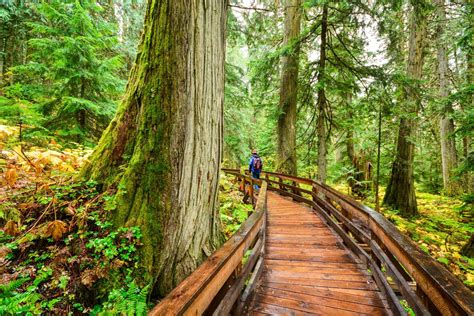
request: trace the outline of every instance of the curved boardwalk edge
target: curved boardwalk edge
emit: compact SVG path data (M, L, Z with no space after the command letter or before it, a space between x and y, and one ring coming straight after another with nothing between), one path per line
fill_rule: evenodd
M361 314L380 315L391 315L388 303L384 300L367 267L344 246L343 241L312 209L302 204L274 193L268 193L268 200L266 238L264 262L264 269L253 299L248 308L248 314L266 313L277 314L308 313L330 315L357 315Z
M345 303L347 308L336 308L339 314L349 312L356 300L363 305L371 306L375 310L366 314L382 313L406 314L400 303L400 299L405 299L417 315L474 315L474 294L444 267L424 252L411 240L399 232L397 228L380 214L328 186L309 179L268 172L262 173L265 181L255 180L236 169L222 169L226 173L234 175L240 182L240 190L245 192L245 199L255 205L255 210L235 235L205 261L200 267L181 283L151 311L149 315L177 315L188 314L241 315L250 305L252 313L259 314L285 313L285 308L275 303L276 298L296 307L296 314L306 314L309 306L320 308L321 314L326 314L317 300L323 297L327 307L334 308L335 301ZM340 240L335 244L349 249L354 262L341 263L327 261L339 251L324 252L324 243L329 241L327 236L318 236L317 240L307 241L302 237L296 242L289 240L275 244L272 240L273 232L285 233L285 228L276 226L266 229L267 189L307 205L336 233ZM298 275L324 275L331 267L339 271L335 281L356 282L366 277L373 277L376 284L375 288L359 290L350 288L321 286L326 280L318 278L319 285L304 283L291 285L291 289L281 280ZM295 256L303 255L294 250L309 245L320 248L322 264L294 262L303 260L285 260L271 257L277 253ZM290 226L290 231L307 226L317 232L319 223L297 223L293 217L297 214L288 214L277 220ZM268 279L268 263L278 260L271 275L280 277L280 282ZM257 300L263 288L273 291L273 295ZM288 276L287 267L298 264L295 275ZM259 184L261 189L257 199L254 190L254 184ZM379 295L379 299L367 296L366 292ZM340 295L345 291L343 299L334 299L335 295ZM348 269L340 264L355 265ZM265 258L266 269L263 258L264 253L271 254ZM368 275L364 273L368 267L371 271ZM287 298L292 294L293 300Z

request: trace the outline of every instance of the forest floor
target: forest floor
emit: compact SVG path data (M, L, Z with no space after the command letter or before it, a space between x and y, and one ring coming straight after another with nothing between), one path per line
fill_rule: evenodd
M115 229L108 220L108 213L114 209L114 191L99 192L95 182L81 182L73 179L90 150L79 147L75 149L65 149L55 142L39 147L21 147L16 140L18 133L16 129L0 125L0 238L0 315L27 314L48 314L61 315L83 313L94 315L127 314L129 310L144 316L147 309L147 287L139 287L135 273L138 260L141 233L138 227L121 228Z
M220 204L220 210L222 230L224 233L227 239L231 237L240 227L240 226L247 218L253 210L252 205L243 203L243 194L238 189L239 184L234 182L234 177L221 172L219 196Z

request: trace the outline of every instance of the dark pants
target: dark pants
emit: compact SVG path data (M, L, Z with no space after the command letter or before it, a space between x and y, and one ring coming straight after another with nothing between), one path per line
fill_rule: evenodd
M252 172L252 178L256 179L260 179L260 171L256 171ZM254 189L259 190L259 187L256 183L254 186Z
M252 173L252 177L256 179L260 179L260 171L253 171Z

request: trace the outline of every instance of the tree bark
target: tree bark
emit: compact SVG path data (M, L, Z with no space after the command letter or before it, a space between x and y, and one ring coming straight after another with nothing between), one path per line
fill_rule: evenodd
M325 75L326 53L327 31L328 6L326 2L323 6L323 13L321 23L321 33L320 54L318 78L318 96L317 105L318 115L317 126L318 148L318 169L317 180L325 184L327 173L327 139L325 121L326 106L327 106L325 91Z
M346 137L346 149L348 158L351 163L353 172L351 176L348 180L348 184L351 189L351 193L358 196L365 197L365 193L364 191L368 190L369 186L366 178L370 177L370 176L366 167L367 162L365 158L363 153L357 154L355 150L354 139L354 131L351 123L347 128ZM350 107L352 102L352 95L350 92L347 96L347 103L348 107L347 118L352 123L353 116L353 112Z
M404 86L404 106L405 112L400 121L396 158L392 166L392 172L383 203L391 207L400 211L402 216L412 216L417 214L417 207L414 183L413 168L415 144L413 140L415 136L416 128L416 118L420 106L419 83L422 77L423 55L423 51L426 34L426 14L421 6L419 7L412 7L412 12L410 13L409 26L410 33L409 38L409 47L407 67L407 78L413 82Z
M468 41L466 56L467 59L466 84L471 86L474 81L474 37L471 31L467 33L471 35ZM463 136L463 158L466 163L470 159L469 156L472 155L472 138L468 135ZM474 29L474 21L471 16L474 16L474 0L468 0L465 2L466 8L467 18L468 24L467 28L471 30ZM472 172L469 171L464 174L464 184L465 192L469 194L474 193L474 176ZM474 94L471 93L467 101L467 105L461 105L461 107L466 109L474 107Z
M468 241L461 249L460 253L464 256L471 258L473 258L474 256L474 234L473 234Z
M452 105L447 100L449 95L448 78L448 61L444 37L445 35L446 23L445 0L435 0L438 24L437 31L437 52L438 64L439 86L439 95L444 105L442 111L440 122L440 137L441 147L442 169L444 192L449 196L453 196L461 193L461 187L458 181L453 179L454 174L454 170L457 166L457 155L454 134L454 121L450 116L453 111Z
M297 103L298 81L299 45L295 44L298 39L300 33L301 7L301 0L286 0L285 11L284 34L284 46L290 46L289 52L282 58L282 68L280 88L279 115L278 119L277 166L277 171L293 175L297 175L296 140L296 123Z
M0 51L0 87L2 87L4 78L3 78L5 71L4 67L5 63L5 55L6 39L6 35L4 38L3 35L0 39L1 50Z
M189 274L217 247L220 241L218 205L218 182L222 151L223 123L225 31L227 1L217 0L200 1L196 0L149 0L145 18L145 24L137 59L130 76L125 96L114 119L104 133L88 164L82 169L82 176L88 179L94 179L106 186L117 185L116 195L117 207L111 216L115 226L140 226L142 231L141 263L146 281L152 281L160 295L164 295Z

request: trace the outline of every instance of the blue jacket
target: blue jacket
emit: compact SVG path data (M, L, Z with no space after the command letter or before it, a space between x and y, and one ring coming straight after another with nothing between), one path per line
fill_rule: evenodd
M249 171L252 173L257 172L259 173L263 169L263 161L260 156L257 155L259 154L253 154L250 160L249 167ZM259 170L254 170L254 159L256 158L260 158L261 162L261 164L262 168Z

